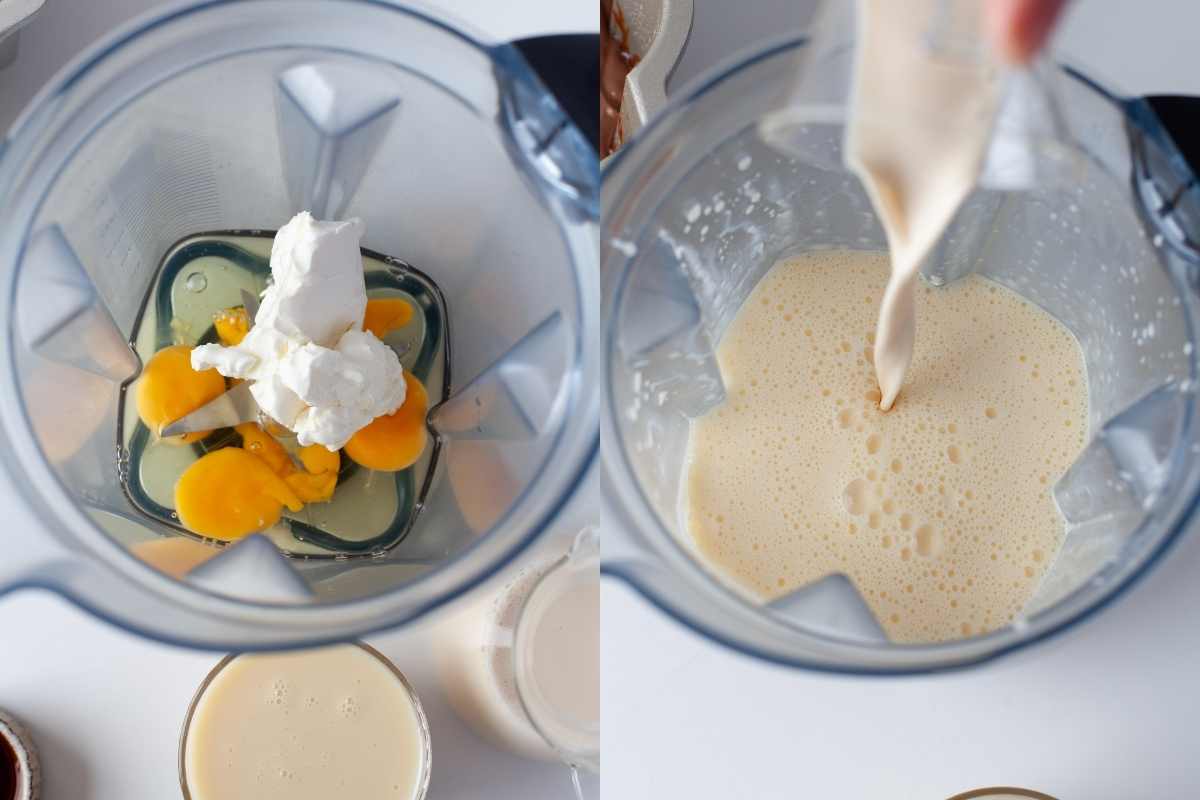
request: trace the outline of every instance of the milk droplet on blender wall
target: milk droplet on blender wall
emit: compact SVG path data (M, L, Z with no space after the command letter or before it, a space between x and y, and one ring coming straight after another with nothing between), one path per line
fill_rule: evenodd
M631 241L615 237L609 240L612 248L628 258L634 257L637 253L637 246Z

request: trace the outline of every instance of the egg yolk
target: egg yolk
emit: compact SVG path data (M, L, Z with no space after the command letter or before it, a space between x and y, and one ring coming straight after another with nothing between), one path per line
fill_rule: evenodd
M163 349L154 354L144 367L136 386L136 403L138 414L145 425L155 433L224 393L226 389L225 379L214 369L198 371L192 369L190 359L192 347L185 345L175 345ZM161 440L179 444L196 441L205 437L211 431L200 431Z
M296 513L307 503L329 501L336 489L341 455L317 444L301 448L295 453L302 470L270 431L253 422L235 426L243 441L242 447L227 447L205 455L186 469L175 486L175 506L182 525L209 538L231 541L278 523L284 506ZM196 373L190 366L190 347L176 346L158 352L147 365L138 388L138 410L146 424L156 431L201 406L225 391L225 381L214 369ZM393 414L381 416L353 436L344 449L353 460L368 468L384 471L405 470L419 459L429 438L425 426L428 401L424 386L407 372L405 402ZM409 302L398 298L369 299L362 327L382 339L388 333L409 323L415 313ZM252 323L243 307L234 307L214 316L216 333L223 346L237 346L246 335ZM203 431L176 438L180 441L196 441L209 433Z
M297 455L304 467L304 471L294 470L283 478L305 503L329 501L337 484L338 473L340 466L340 456L338 452L329 450L321 445L310 445L300 448Z
M306 503L325 502L331 499L337 484L337 472L328 472L319 474L297 471L284 476L284 480L293 491Z
M305 503L329 501L337 484L340 459L338 453L319 445L312 445L301 448L296 455L304 469L298 469L284 447L269 433L256 423L244 423L235 427L243 440L243 449L257 456L288 485L300 500Z
M398 298L375 298L367 301L362 329L373 333L378 339L383 339L387 333L408 324L413 316L413 309L408 301Z
M238 306L222 311L214 316L214 326L220 343L227 347L235 346L241 343L248 332L251 324L246 308Z
M294 469L290 458L284 447L272 436L265 431L257 423L249 422L237 425L235 429L242 437L244 449L262 459L272 471L281 476Z
M318 474L331 471L335 473L340 470L340 457L338 451L332 451L321 445L314 444L300 448L298 455L301 462L309 473Z
M396 471L408 468L417 461L425 446L427 438L425 423L427 409L427 394L422 384L409 373L405 371L406 395L403 404L393 414L380 416L354 434L345 446L345 453L357 463L368 468L383 471Z
M290 486L271 469L264 460L242 448L228 447L207 454L195 462L182 474L175 487L175 506L181 523L187 528L207 537L227 541L238 539L279 522L284 504L292 511L298 511L304 506Z

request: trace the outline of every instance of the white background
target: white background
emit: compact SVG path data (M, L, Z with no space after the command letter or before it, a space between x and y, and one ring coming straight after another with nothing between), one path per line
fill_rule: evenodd
M38 592L22 592L0 598L0 705L27 722L39 748L45 773L44 800L166 800L180 797L176 764L179 729L192 693L220 654L191 652L143 641L99 622L55 597ZM565 767L529 762L501 752L478 738L452 714L444 699L429 657L431 635L426 627L369 639L407 674L421 697L431 725L434 769L429 800L560 800L573 796ZM22 30L17 61L0 72L0 129L6 128L28 100L61 64L112 26L158 3L154 0L47 0L45 8ZM596 29L598 14L593 0L508 0L504 3L467 0L440 0L435 4L490 38L502 40L535 34ZM598 797L598 779L585 779L589 800ZM0 485L0 521L10 498ZM562 534L579 529L564 523Z
M1027 786L1066 800L1189 800L1200 796L1200 622L1200 539L1193 532L1153 573L1117 605L1070 635L980 669L933 678L879 679L845 678L792 672L751 661L702 640L663 616L620 583L608 582L603 593L604 796L616 800L725 800L939 800L970 788L1001 784ZM1138 92L1165 91L1200 93L1200 5L1193 0L1077 0L1059 40L1066 55L1117 88ZM797 27L809 12L804 0L696 0L695 32L673 85L699 73L738 48Z

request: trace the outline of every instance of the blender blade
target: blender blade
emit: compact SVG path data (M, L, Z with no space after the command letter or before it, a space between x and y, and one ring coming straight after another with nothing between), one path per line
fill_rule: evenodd
M259 306L259 300L256 295L243 288L240 293L244 308L252 326L255 318L256 318Z
M160 431L160 436L165 438L200 431L205 431L234 426L246 422L257 421L260 411L250 391L251 382L242 382L201 407L168 425Z

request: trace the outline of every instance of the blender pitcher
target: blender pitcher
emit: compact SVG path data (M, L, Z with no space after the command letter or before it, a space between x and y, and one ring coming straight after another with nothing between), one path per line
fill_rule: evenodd
M1156 112L1165 102L1119 98L1073 70L1053 68L1043 77L1058 112L1042 150L1032 152L1032 185L1018 192L979 187L969 198L923 269L926 282L938 286L974 271L1011 288L1062 321L1082 345L1090 387L1090 442L1053 490L1067 527L1063 547L1024 612L1008 627L957 641L904 645L889 642L848 577L834 573L770 603L748 595L701 562L687 530L680 503L690 422L723 401L724 391L714 352L722 334L756 283L781 256L828 248L886 251L884 235L860 183L842 166L842 146L851 46L820 46L799 37L776 44L720 69L695 85L606 164L603 187L602 279L606 389L602 428L606 525L603 570L630 583L661 609L700 633L739 651L788 666L861 673L919 672L978 663L1072 626L1120 594L1157 559L1191 519L1200 480L1200 447L1196 447L1196 275L1200 265L1200 200L1195 177ZM778 112L795 99L796 73L809 106L790 121L787 150L767 144Z
M46 587L123 627L154 638L200 647L241 650L309 645L350 638L410 621L487 579L547 528L577 493L598 449L598 167L587 124L574 124L529 65L553 57L554 41L488 45L443 21L399 5L365 0L183 3L137 19L73 61L39 94L0 147L0 283L3 287L3 480L12 487L0 561L0 591L20 586ZM261 237L304 209L323 219L363 218L365 246L399 276L427 276L444 314L445 390L429 400L430 472L413 503L412 522L400 540L351 552L283 552L259 533L220 549L142 511L123 488L131 456L117 417L122 391L142 368L129 342L164 257L193 233L236 231ZM184 560L205 561L178 580L133 556L163 542L183 541ZM595 37L584 37L588 64L594 70ZM214 255L212 269L230 266Z

